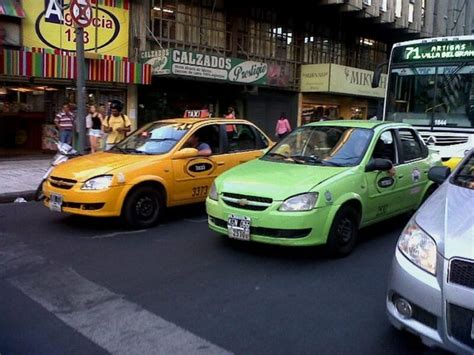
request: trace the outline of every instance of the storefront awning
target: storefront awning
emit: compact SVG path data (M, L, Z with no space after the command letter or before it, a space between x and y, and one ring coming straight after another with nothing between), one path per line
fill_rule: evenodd
M38 52L31 50L18 50L4 49L0 51L0 75L18 76L47 78L70 79L75 80L77 77L77 61L75 55L62 53L61 55L44 51ZM111 83L140 84L151 84L151 66L147 64L142 64L129 62L127 58L112 57L114 58L91 59L86 61L87 73L86 80L105 82Z
M3 0L1 1L0 2L0 15L16 17L23 18L25 17L25 13L18 0Z

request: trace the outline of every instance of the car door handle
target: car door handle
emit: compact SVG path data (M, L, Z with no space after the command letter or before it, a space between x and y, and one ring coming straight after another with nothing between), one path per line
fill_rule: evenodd
M225 165L225 162L221 161L219 162L217 162L218 167L219 166L221 166Z

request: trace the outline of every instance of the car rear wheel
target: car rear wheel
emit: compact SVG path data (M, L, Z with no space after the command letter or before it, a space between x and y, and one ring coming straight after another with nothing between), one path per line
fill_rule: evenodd
M329 254L334 257L342 257L348 255L354 248L356 244L359 224L359 219L358 214L353 207L347 206L343 206L336 214L331 227L328 238L326 247Z
M130 193L126 200L123 211L123 216L125 219L127 225L133 228L147 228L157 224L163 213L164 205L162 195L156 188L149 186L144 186L136 189Z

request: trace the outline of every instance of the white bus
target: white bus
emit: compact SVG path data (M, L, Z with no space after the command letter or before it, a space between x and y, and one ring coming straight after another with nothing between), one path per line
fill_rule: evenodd
M474 146L474 36L459 36L453 37L431 38L398 43L394 45L391 53L388 71L388 80L383 119L388 121L405 122L415 126L426 143L438 150L445 164L452 167L464 156L464 152ZM381 70L379 67L374 76L373 86L378 86Z

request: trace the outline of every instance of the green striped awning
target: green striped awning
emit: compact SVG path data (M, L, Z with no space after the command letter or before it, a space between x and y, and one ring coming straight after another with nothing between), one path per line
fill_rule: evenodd
M18 0L1 0L0 3L0 15L11 16L16 17L23 18L25 17L25 13L20 4Z

